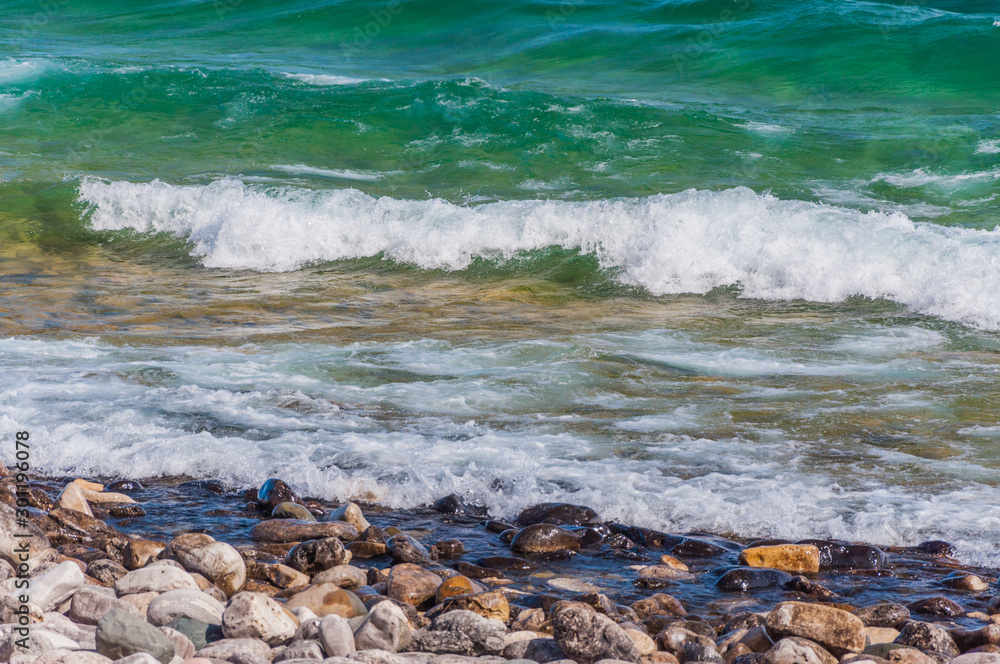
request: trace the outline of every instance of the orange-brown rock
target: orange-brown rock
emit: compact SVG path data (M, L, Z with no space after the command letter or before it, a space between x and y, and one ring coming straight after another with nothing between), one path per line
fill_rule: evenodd
M448 599L464 595L470 595L476 592L471 580L466 577L458 574L443 581L436 591L436 597L438 604Z
M416 606L435 596L437 589L442 583L442 579L438 576L415 564L409 563L402 563L392 567L389 574L387 593L390 598Z
M368 614L364 605L354 593L342 589L331 583L322 583L311 586L305 590L292 596L284 606L289 609L302 606L308 608L319 617L330 615L337 615L348 619Z
M864 624L858 617L845 611L821 604L810 604L799 602L781 602L770 612L765 622L768 634L775 640L790 636L797 636L811 640L830 651L834 656L839 657L849 653L860 653L866 646Z
M793 573L818 573L820 564L820 551L816 546L810 545L781 544L769 546L760 546L744 549L740 554L739 563L746 566L776 569Z

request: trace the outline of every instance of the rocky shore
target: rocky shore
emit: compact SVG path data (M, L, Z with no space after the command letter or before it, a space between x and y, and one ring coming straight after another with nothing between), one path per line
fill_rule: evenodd
M149 509L180 513L196 500L154 505L137 481L37 483L19 494L13 476L0 481L0 661L14 664L189 663L471 664L538 663L731 664L1000 664L1000 590L992 571L961 566L948 542L932 541L908 549L819 540L743 542L708 534L675 535L602 520L595 511L582 505L542 504L524 510L508 523L491 519L483 509L448 495L416 517L350 502L337 505L300 497L281 479L239 495L215 486L222 502L202 528L183 528L161 540L152 535L170 529L146 516Z

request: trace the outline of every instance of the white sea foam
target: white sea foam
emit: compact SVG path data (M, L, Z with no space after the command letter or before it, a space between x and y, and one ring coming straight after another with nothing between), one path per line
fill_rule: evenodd
M271 165L272 169L292 174L301 175L312 175L330 178L369 181L377 180L383 177L382 173L371 171L360 171L337 169L327 169L312 167L302 164L296 165Z
M313 86L332 86L353 85L364 82L371 79L358 78L338 75L314 74L295 73L284 73L285 77Z
M1000 178L1000 169L969 173L947 174L934 173L921 168L908 173L879 173L870 182L882 181L897 187L906 188L912 188L932 186L948 190L953 190L977 183L991 182Z
M995 139L991 140L984 140L979 142L975 152L978 154L995 154L1000 153L1000 139Z
M34 59L22 60L18 60L12 58L0 61L0 84L6 84L17 83L35 79L52 67L51 63L45 60Z

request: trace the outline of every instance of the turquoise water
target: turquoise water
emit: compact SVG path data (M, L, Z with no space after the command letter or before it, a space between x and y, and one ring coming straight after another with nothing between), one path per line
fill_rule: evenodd
M1000 10L991 2L730 1L388 2L17 2L0 18L0 365L10 379L0 390L0 431L30 427L40 440L40 460L53 471L219 476L246 485L277 473L312 492L412 506L458 490L504 513L546 496L588 502L615 517L663 528L695 528L742 535L833 536L905 544L936 537L956 540L968 561L1000 562L997 433L1000 260Z

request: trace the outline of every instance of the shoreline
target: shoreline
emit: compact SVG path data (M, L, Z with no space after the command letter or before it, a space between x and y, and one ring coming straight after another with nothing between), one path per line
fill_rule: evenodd
M33 481L31 518L38 535L58 550L38 554L36 569L46 580L31 581L42 588L77 569L81 587L102 587L103 560L111 559L120 578L103 578L118 597L145 595L139 614L159 595L187 587L121 592L119 579L148 567L181 566L209 580L196 590L214 596L224 616L271 610L297 624L323 617L324 603L316 604L317 583L327 583L352 635L387 597L403 612L419 653L488 656L518 654L514 659L593 661L560 638L556 613L568 607L574 619L619 626L629 639L615 658L658 664L693 661L752 664L765 658L776 664L779 638L749 644L718 631L738 616L755 630L779 607L820 606L835 612L819 618L837 620L887 601L896 606L892 625L862 624L866 644L839 654L835 645L818 654L822 664L853 654L892 662L901 638L912 651L906 625L934 625L955 634L951 640L1000 655L1000 590L995 569L966 566L948 556L955 551L946 542L928 542L914 548L825 541L739 541L705 533L671 534L604 521L588 507L552 503L523 511L515 523L503 523L452 495L427 508L400 510L300 498L281 480L269 480L259 490L230 491L218 481L131 480L102 485L69 478L43 478ZM465 616L468 611L482 619L502 619L504 647L474 653L436 633L448 613ZM230 565L243 568L241 583L222 589L215 576L177 552L184 548L227 551ZM273 643L255 661L279 661L285 649L314 639L289 636ZM73 595L38 611L72 613ZM9 478L0 481L0 503L15 499ZM298 603L313 608L294 617L283 610ZM355 654L368 664L402 664L402 660L372 660ZM214 636L232 638L242 631L233 627ZM534 645L511 647L513 635ZM715 638L689 636L711 628ZM479 628L463 622L456 635ZM937 650L917 647L942 663ZM704 648L696 660L689 642ZM90 638L78 634L77 646L88 644ZM403 588L418 589L408 602ZM892 635L893 646L876 643ZM407 650L397 642L391 650Z

